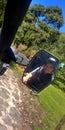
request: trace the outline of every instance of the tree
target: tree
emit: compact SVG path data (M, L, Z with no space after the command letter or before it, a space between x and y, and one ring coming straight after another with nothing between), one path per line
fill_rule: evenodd
M62 13L62 9L57 6L53 7L55 6L51 7L53 6L50 6L46 8L45 15L45 19L44 20L49 24L58 29L60 29L60 27L64 24L63 19Z
M34 5L30 7L25 17L23 22L18 31L14 42L17 44L17 47L20 43L25 44L26 44L28 48L35 45L39 47L43 46L44 48L46 43L46 47L49 47L50 44L50 47L55 44L55 43L58 39L60 35L60 33L58 29L59 28L63 25L63 21L62 10L58 7L45 7L42 5ZM51 25L53 26L50 26Z
M45 23L47 22L39 21L39 23L37 26L34 21L36 20L33 21L30 21L31 20L30 18L30 16L29 19L30 19L29 21L28 19L28 21L27 21L26 17L24 22L23 20L23 23L20 27L18 31L14 42L17 44L17 47L20 43L25 44L26 44L28 48L31 46L35 45L41 47L43 45L44 47L44 43L48 45L48 46L54 43L56 41L57 41L58 38L60 34L59 31L58 31L55 29L49 26L47 26L49 25ZM49 45L48 44L49 42Z
M30 11L35 15L35 18L36 16L39 20L41 16L42 17L42 21L44 21L48 24L53 26L52 27L59 29L60 29L60 27L64 24L62 12L62 9L57 6L49 6L45 8L44 6L40 5L32 5L34 6L30 7Z

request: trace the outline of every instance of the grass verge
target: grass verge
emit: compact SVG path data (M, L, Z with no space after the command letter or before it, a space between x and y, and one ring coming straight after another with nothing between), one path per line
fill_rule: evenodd
M65 114L65 93L63 92L59 89L51 85L48 87L40 93L39 93L38 97L41 105L45 111L45 116L43 117L43 121L45 125L45 129L44 127L43 130L55 130L55 129L59 123L61 119L62 119ZM65 130L65 127L62 129Z

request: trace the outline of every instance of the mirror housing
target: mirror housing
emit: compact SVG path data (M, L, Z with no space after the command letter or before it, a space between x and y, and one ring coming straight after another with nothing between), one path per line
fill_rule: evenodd
M35 92L39 92L46 87L51 83L52 83L55 77L56 73L58 67L59 59L50 53L45 50L40 50L40 51L36 53L34 57L31 59L24 72L22 78L22 82L27 86L33 90Z

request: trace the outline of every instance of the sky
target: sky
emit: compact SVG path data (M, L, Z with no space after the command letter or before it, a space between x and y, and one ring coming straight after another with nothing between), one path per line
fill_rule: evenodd
M50 6L59 6L62 10L63 17L64 19L64 25L60 28L60 32L65 32L65 1L61 0L32 0L31 5L36 4L41 4L45 6L45 7Z

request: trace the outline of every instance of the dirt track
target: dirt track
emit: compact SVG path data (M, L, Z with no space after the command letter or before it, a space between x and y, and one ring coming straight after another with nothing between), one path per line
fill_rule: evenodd
M37 99L28 88L24 86L21 82L19 78L14 71L10 68L11 69L8 69L6 73L2 76L0 76L0 130L34 130L35 125L39 124L38 125L38 128L39 126L42 130L43 128L42 120L41 119L43 114L44 114L40 107L40 105Z

